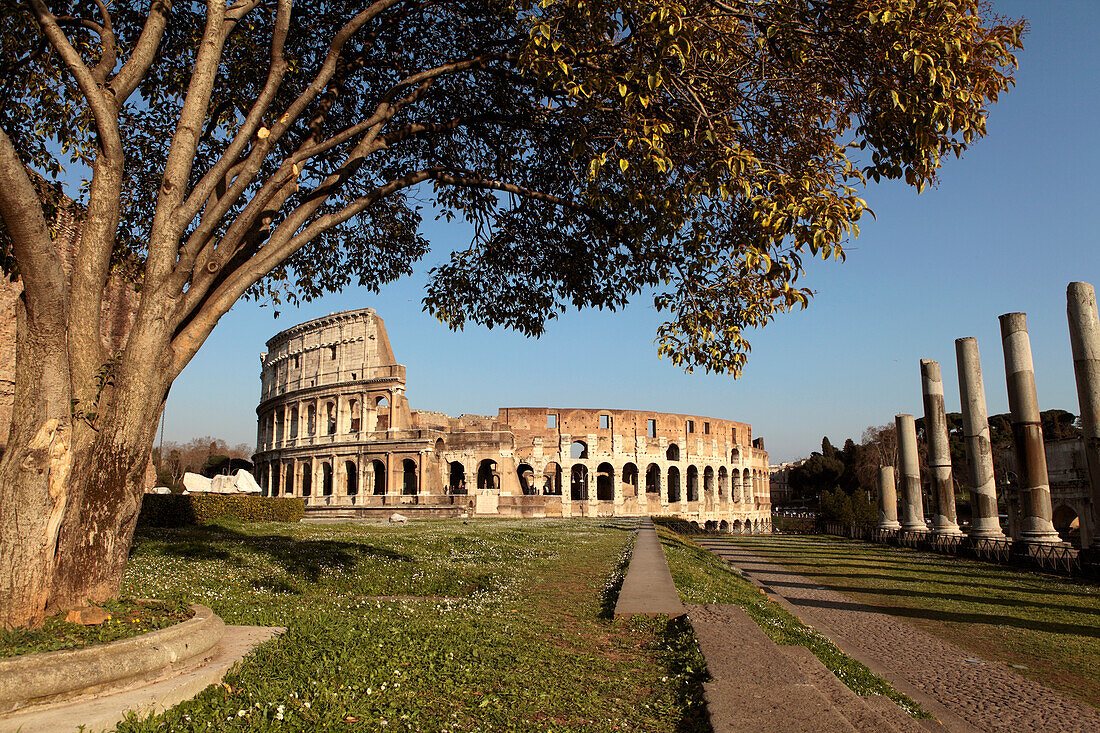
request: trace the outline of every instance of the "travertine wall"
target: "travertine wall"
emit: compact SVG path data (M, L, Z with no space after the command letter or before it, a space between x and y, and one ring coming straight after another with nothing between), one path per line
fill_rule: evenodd
M560 409L536 407L500 408L497 416L465 415L453 418L442 413L410 410L405 393L405 369L395 361L381 318L370 308L333 314L301 324L272 337L262 358L262 394L258 412L257 474L264 493L306 496L311 512L369 510L387 506L454 507L477 514L551 516L669 514L736 531L770 528L768 458L759 440L754 448L750 424L710 417L628 410Z

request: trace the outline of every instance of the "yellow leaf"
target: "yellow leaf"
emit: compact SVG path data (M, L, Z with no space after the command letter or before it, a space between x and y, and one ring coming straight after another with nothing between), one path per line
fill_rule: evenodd
M619 164L621 171L625 173L629 166L628 161L624 159L620 159Z

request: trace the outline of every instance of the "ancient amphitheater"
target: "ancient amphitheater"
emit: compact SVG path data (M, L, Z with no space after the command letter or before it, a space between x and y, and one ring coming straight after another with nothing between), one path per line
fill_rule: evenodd
M572 409L523 407L499 409L497 416L464 415L457 417L410 409L406 396L405 367L396 362L381 318L371 308L338 313L299 324L272 337L262 358L262 393L259 405L256 469L264 495L305 497L308 519L339 519L401 512L406 515L482 515L539 517L674 515L704 526L736 532L770 531L768 457L761 440L752 441L750 424L699 416L628 410Z

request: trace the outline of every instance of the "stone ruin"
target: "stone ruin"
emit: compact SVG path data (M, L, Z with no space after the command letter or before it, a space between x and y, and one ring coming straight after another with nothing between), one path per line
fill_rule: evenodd
M405 367L395 360L382 319L370 308L337 313L300 324L273 336L263 354L255 468L263 495L305 497L307 519L339 519L370 516L386 517L397 508L406 516L477 516L546 517L673 515L709 528L737 532L768 532L771 526L768 456L761 439L753 439L750 424L709 417L644 411L526 407L500 408L496 416L462 415L458 417L411 409L406 394Z

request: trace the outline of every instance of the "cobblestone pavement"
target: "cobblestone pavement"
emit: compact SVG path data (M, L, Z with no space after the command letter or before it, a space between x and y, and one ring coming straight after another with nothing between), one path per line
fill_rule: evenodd
M891 671L890 677L899 677L912 687L938 701L952 713L981 731L1100 731L1100 711L1021 676L1002 663L974 659L971 653L929 634L896 617L857 602L837 591L831 590L776 563L724 543L719 555L762 585L769 593L789 600L805 623L817 627L870 666Z

